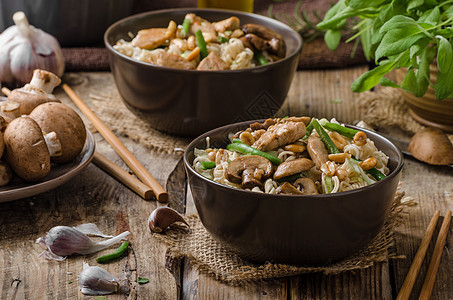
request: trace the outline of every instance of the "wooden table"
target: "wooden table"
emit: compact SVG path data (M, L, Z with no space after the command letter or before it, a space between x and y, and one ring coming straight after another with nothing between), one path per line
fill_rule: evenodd
M92 299L80 293L77 284L77 278L82 269L83 260L93 265L98 254L72 257L62 262L56 262L36 257L43 250L33 242L55 225L74 225L91 222L97 224L102 231L111 235L130 229L132 249L127 257L103 267L118 277L127 279L131 292L124 295L108 295L109 299L392 299L396 297L432 215L438 208L443 214L453 207L453 177L451 171L407 159L402 174L403 189L418 202L417 206L408 209L408 219L399 227L394 235L396 253L407 258L393 259L366 269L334 276L312 274L233 287L220 283L190 267L190 262L185 260L171 272L165 266L166 246L152 238L147 228L147 217L158 204L154 201L145 201L120 183L92 164L69 182L53 190L25 199L0 204L0 299ZM350 92L349 85L368 67L360 66L346 69L310 71L298 71L281 114L288 115L303 115L332 118L351 123L360 118L362 112L354 100L359 96ZM188 190L181 155L154 152L124 137L119 137L169 193L172 206L186 213L196 212L194 206L187 194ZM453 240L453 236L450 232L443 254L433 293L432 299L453 299L453 286L451 280L453 261L448 249ZM75 88L89 105L86 93L108 82L114 87L109 73L80 73L89 80L82 89ZM95 134L98 151L127 170L126 166L99 134ZM428 263L427 258L422 267L411 298L415 299L419 294ZM137 277L146 277L151 281L147 284L137 285ZM70 103L60 88L55 92L66 103ZM428 258L433 251L434 240L428 251ZM100 253L110 253L114 247Z

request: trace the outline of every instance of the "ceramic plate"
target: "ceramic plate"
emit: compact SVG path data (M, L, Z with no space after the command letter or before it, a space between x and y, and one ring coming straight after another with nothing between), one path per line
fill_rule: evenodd
M39 194L46 191L53 189L61 185L71 179L81 171L89 164L93 157L95 149L95 141L93 136L90 131L87 130L87 136L85 144L80 154L72 161L68 163L59 165L58 164L52 165L50 174L41 181L33 183L25 182L16 177L15 177L11 183L6 186L0 188L0 202L5 202L24 198Z

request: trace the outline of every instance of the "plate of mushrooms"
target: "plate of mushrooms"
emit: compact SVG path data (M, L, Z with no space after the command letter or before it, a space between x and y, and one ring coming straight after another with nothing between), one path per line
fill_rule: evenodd
M61 82L57 76L50 72L37 69L33 74L31 82L22 87L5 93L9 97L0 103L0 203L32 196L52 189L70 180L87 166L93 157L95 149L95 141L93 135L86 128L82 120L75 110L60 102L52 93L53 89Z

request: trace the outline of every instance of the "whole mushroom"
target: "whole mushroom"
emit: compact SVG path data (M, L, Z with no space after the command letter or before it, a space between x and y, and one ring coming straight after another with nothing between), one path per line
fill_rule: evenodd
M433 165L446 165L453 164L453 146L447 135L441 130L436 128L428 127L421 130L414 135L411 140L408 147L409 152L417 159Z
M4 133L5 151L4 156L7 163L18 176L27 181L37 181L47 176L50 171L50 155L40 127L34 120L28 117L21 117L13 120L9 123Z
M8 165L1 161L0 162L0 187L3 186L7 185L11 180L12 178L12 174L11 170Z
M51 102L60 102L52 93L53 89L60 84L61 81L58 76L50 72L43 70L37 69L33 71L33 76L29 84L27 84L23 87L12 90L9 96L7 102L11 101L16 102L20 104L20 114L25 115L30 114L33 109L39 105L44 103Z
M52 161L59 163L65 163L74 159L82 150L84 146L86 138L86 128L80 116L71 108L63 103L53 102L48 102L38 106L30 113L29 117L33 119L40 127L42 131L46 133L55 132L58 139L61 144L62 152L61 156L52 157Z
M273 172L273 166L271 162L267 159L261 156L255 155L247 155L235 159L230 163L225 171L225 175L228 180L235 183L241 184L241 187L247 189L251 189L257 186L261 189L263 186L262 182L271 176Z

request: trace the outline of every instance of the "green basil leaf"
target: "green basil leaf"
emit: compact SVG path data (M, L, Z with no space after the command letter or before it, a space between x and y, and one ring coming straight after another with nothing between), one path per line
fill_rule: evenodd
M409 17L401 15L396 15L386 22L380 29L379 33L382 34L387 32L393 29L403 28L407 29L409 27L417 27L417 24L415 20Z
M414 96L420 97L425 94L430 82L430 66L436 54L435 47L425 47L422 53L420 60L419 67L416 73L416 87L414 91Z
M370 0L366 1L360 0L350 0L348 4L348 6L349 6L355 9L360 9L372 7L378 7L383 3L387 1L385 0Z
M389 30L384 36L381 42L377 48L375 55L375 59L378 60L383 57L387 57L393 55L403 52L407 50L414 44L419 40L427 36L423 33L422 33L420 28L414 27L409 27L407 28L400 28Z
M395 88L399 88L400 86L393 81L388 78L384 77L383 76L380 80L379 84L383 86L391 87Z
M365 29L360 36L360 39L362 46L364 54L367 60L370 61L372 56L372 41L371 43L372 37L372 29L370 27L372 24L372 20L369 19L364 22L363 27L364 28L369 28L371 29Z
M438 72L436 81L435 92L436 98L440 100L444 99L451 96L453 92L453 64L449 64L450 68L445 72ZM451 45L453 49L453 41L450 41L450 45Z
M340 0L326 12L326 14L324 18L321 22L316 25L320 29L328 29L339 25L342 20L338 20L337 16L342 12L348 8L346 5L344 0Z
M433 9L429 10L428 10L421 15L417 21L417 23L426 23L432 25L437 25L437 24L440 20L440 10L438 6L435 6Z
M417 88L417 81L415 73L413 69L414 68L409 68L404 79L403 80L400 85L402 89L408 92L410 92L415 93L415 92Z
M413 9L418 7L424 4L424 0L409 0L407 6L407 10L408 12Z
M446 38L449 39L453 38L453 27L449 27L445 28L439 29L434 32L437 35L441 35Z
M448 72L452 63L453 59L453 50L451 45L448 40L443 37L439 35L435 37L439 39L438 45L437 60L437 64L439 72Z
M383 76L390 72L396 65L398 60L391 62L382 62L382 64L371 70L363 74L352 83L351 88L352 92L363 92L369 90L378 84Z
M372 39L372 44L375 45L382 39L383 33L379 35L380 28L395 15L403 14L405 10L405 7L400 4L399 3L398 5L399 1L395 1L398 3L393 2L383 8L378 16L374 21Z
M453 6L451 6L443 12L443 14L447 19L451 17L453 17Z
M341 30L329 30L331 29L327 30L324 36L324 39L326 44L330 50L335 50L338 46L341 40Z

